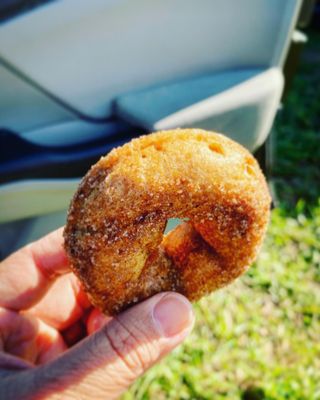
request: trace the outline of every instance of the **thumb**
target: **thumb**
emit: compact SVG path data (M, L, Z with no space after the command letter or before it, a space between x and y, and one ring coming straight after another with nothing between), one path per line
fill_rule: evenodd
M192 328L194 320L191 306L187 299L177 293L161 293L131 308L120 315L112 319L109 323L64 354L53 362L35 370L37 386L43 395L47 396L54 393L60 393L56 398L71 399L77 398L86 399L115 399L124 391L143 373L162 357L183 341Z

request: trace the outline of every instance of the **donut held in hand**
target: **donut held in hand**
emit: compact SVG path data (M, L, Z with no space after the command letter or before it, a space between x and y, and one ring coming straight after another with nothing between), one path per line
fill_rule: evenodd
M193 129L183 129L155 133L135 139L121 147L114 149L91 168L82 181L71 203L64 235L65 245L73 270L81 281L93 304L109 315L114 315L131 305L161 291L178 291L193 301L229 283L243 273L254 260L261 245L269 219L270 197L265 179L256 161L250 153L240 145L220 134ZM166 224L169 218L179 218L185 221L164 236Z

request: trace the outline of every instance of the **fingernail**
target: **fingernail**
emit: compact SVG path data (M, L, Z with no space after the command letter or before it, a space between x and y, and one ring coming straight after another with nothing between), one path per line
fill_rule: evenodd
M166 337L172 337L182 332L191 327L193 320L193 314L191 304L183 296L176 294L170 294L163 297L155 306L153 312L153 317L157 324L162 335Z

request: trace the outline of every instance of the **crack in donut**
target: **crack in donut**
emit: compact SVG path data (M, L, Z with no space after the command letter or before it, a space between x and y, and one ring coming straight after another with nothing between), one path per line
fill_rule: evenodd
M269 219L270 197L265 179L256 161L248 151L238 144L222 135L197 129L177 129L143 136L113 150L92 167L82 181L71 203L64 233L66 250L74 272L79 277L93 304L109 315L116 314L133 304L161 291L178 291L193 301L229 283L243 273L254 260L261 245ZM188 219L167 234L163 234L169 218Z

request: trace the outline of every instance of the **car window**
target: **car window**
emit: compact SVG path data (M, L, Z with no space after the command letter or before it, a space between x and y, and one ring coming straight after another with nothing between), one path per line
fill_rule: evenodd
M19 15L30 11L33 9L42 5L57 0L0 0L0 23L8 20Z

